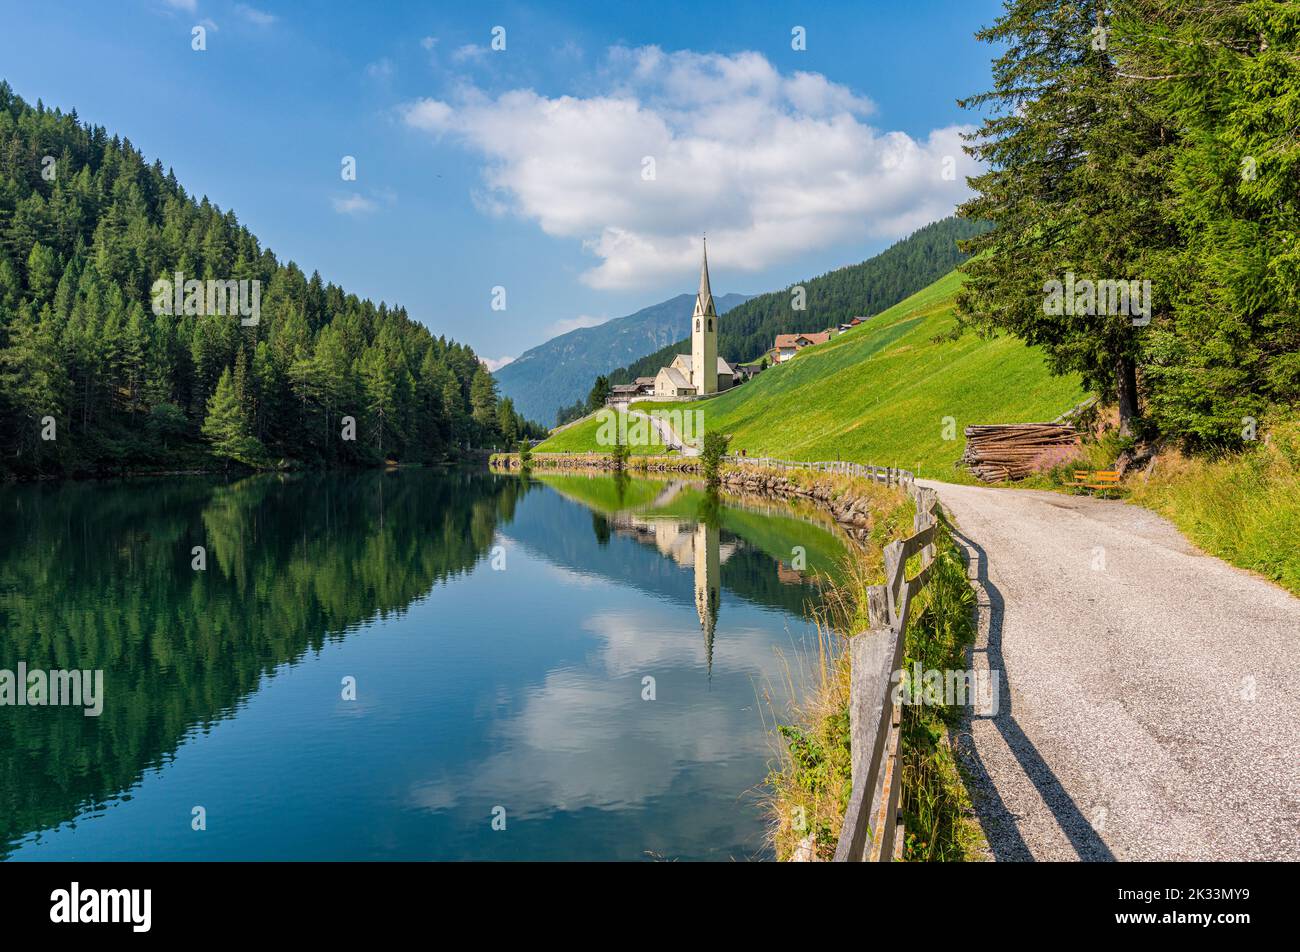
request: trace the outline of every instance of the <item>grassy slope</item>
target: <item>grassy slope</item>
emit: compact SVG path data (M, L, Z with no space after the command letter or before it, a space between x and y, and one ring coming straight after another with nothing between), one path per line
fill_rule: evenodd
M1259 573L1300 596L1300 458L1300 419L1290 419L1277 424L1263 441L1242 452L1210 460L1186 459L1170 454L1159 459L1151 478L1133 480L1131 500L1161 513L1204 550L1234 564Z
M602 424L600 419L593 415L552 436L533 451L538 453L559 452L581 453L586 452L595 452L608 453L613 448L597 444L597 434ZM668 453L662 443L655 443L630 446L631 455L667 455Z
M983 339L969 334L955 341L932 342L932 338L954 326L953 300L961 279L955 272L832 341L806 350L791 362L765 371L752 381L714 399L696 404L643 403L638 409L704 408L706 429L732 433L732 447L751 454L797 459L843 459L915 469L923 476L964 480L964 472L952 466L964 450L963 428L970 424L1048 421L1075 405L1085 396L1076 377L1051 377L1040 355L1012 338ZM539 452L598 450L595 420L559 434L538 447ZM956 439L947 442L942 438L945 416L956 419Z

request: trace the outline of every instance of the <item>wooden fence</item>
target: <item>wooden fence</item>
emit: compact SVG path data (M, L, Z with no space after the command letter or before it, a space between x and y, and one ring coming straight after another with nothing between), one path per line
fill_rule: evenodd
M901 780L898 757L901 710L891 697L895 686L894 674L902 665L909 608L915 595L924 587L934 563L937 495L934 490L908 484L917 506L912 537L888 544L884 550L885 584L868 588L869 630L849 639L851 671L850 712L852 790L834 861L891 861L901 852L902 836L897 817ZM920 568L912 579L906 577L908 560L919 554Z
M800 469L868 478L889 485L912 486L915 477L912 472L892 467L882 467L845 461L794 461L765 457L730 455L724 458L727 464L744 465L780 469Z

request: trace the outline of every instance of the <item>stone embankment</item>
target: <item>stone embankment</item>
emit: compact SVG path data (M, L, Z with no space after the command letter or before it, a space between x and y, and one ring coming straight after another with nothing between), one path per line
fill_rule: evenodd
M865 542L869 539L873 525L873 500L865 495L856 495L851 490L853 480L830 474L816 476L810 479L792 478L781 471L758 469L750 467L725 467L721 474L721 487L728 492L790 500L806 500L829 512L843 530L858 541Z
M884 487L863 478L831 473L769 469L748 465L744 466L724 465L720 474L721 488L732 494L788 500L804 500L828 512L845 533L859 542L868 542L874 524L872 511L880 506L879 492L889 492ZM614 457L604 454L533 454L531 466L543 470L569 470L614 471ZM699 458L665 457L631 457L626 471L700 474ZM521 468L518 454L494 454L490 462L494 469L517 471Z
M545 470L563 469L605 471L613 472L617 468L612 455L582 453L558 454L533 454L531 464L533 468ZM640 456L631 456L625 466L625 470L631 472L696 473L700 471L700 459L671 456L654 457ZM518 453L501 453L492 455L489 463L492 468L513 471L522 469Z

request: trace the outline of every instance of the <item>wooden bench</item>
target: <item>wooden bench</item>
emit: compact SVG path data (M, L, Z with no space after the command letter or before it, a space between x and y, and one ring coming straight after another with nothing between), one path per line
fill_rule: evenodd
M1120 473L1114 470L1100 471L1076 470L1073 473L1074 479L1073 486L1080 488L1103 490L1113 489L1118 491L1120 482Z

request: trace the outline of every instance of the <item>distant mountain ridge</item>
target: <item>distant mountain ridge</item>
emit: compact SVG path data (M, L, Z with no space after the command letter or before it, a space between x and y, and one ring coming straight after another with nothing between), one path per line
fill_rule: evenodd
M667 300L593 327L579 328L556 337L526 351L517 359L494 372L500 396L512 398L515 407L525 418L553 426L558 410L586 397L596 376L645 354L671 344L688 334L694 301L694 294L684 293ZM750 296L739 294L726 294L713 298L720 315L745 302Z

